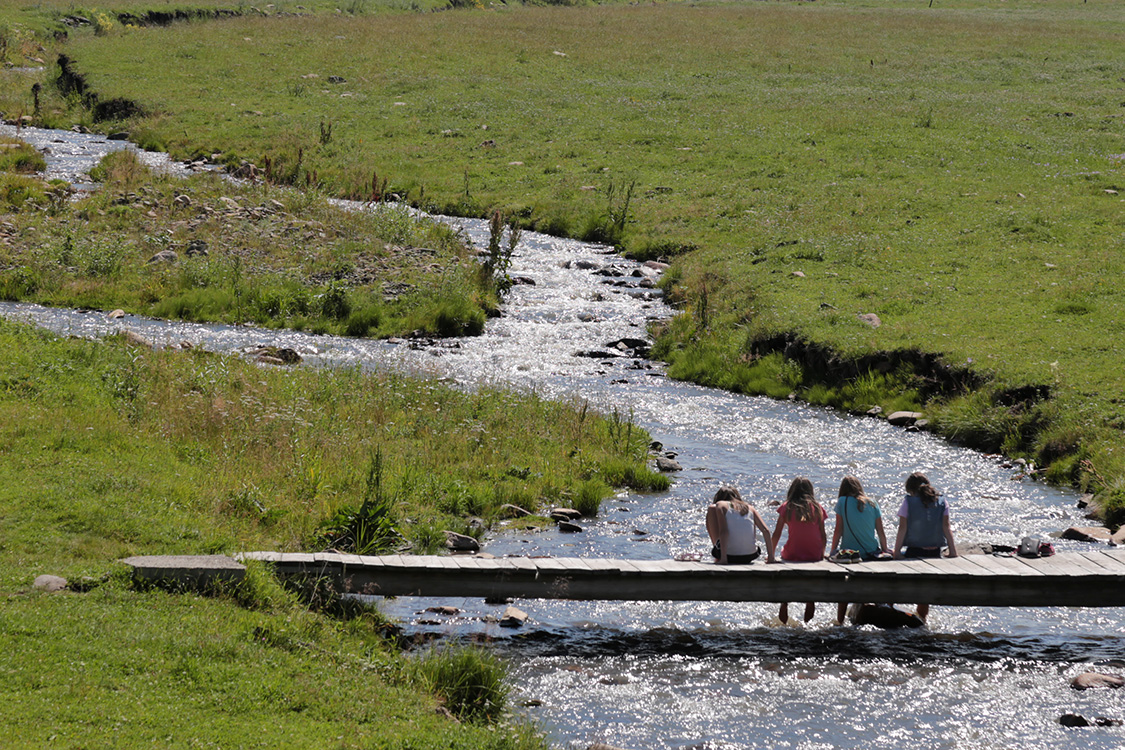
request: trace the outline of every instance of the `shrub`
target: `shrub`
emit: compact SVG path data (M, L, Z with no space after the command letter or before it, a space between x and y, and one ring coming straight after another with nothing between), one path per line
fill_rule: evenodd
M602 480L592 479L580 483L576 489L573 501L574 508L584 516L591 517L597 516L602 499L610 494L610 489Z
M360 310L352 312L349 316L346 324L345 331L348 336L359 337L367 336L372 328L377 328L382 320L382 312L380 308L375 306L369 306Z
M506 705L509 689L505 681L505 666L499 658L482 648L466 646L449 646L432 649L417 661L417 677L443 701L447 709L461 720L494 722L500 717Z

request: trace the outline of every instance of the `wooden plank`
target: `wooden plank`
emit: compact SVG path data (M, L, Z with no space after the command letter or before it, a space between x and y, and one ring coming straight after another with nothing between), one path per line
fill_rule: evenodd
M1109 570L1119 574L1125 574L1125 556L1119 555L1108 549L1089 550L1086 554L1095 557Z
M959 556L955 558L946 558L941 561L941 569L945 572L962 575L979 576L992 576L996 573L977 562L974 558L983 557L982 555L973 555L971 556Z
M1088 569L1069 559L1070 555L1056 555L1051 557L1039 558L1024 558L1023 560L1028 566L1049 576L1072 576L1081 577L1088 574Z
M583 558L583 561L591 570L603 572L619 572L620 568L617 561L603 558Z
M513 556L502 558L502 559L505 564L516 570L520 570L537 571L538 569L535 562L525 557Z
M533 562L535 563L537 570L546 573L563 573L572 570L568 565L567 560L558 558L533 558Z
M990 569L997 571L997 575L1020 576L1030 576L1034 577L1043 576L1042 572L1026 564L1023 558L999 556L991 555L987 564Z
M1084 564L1091 567L1091 575L1102 577L1107 576L1113 577L1114 576L1125 577L1125 566L1118 565L1115 561L1110 558L1100 554L1096 551L1082 551L1084 552L1070 553L1079 557L1084 561Z

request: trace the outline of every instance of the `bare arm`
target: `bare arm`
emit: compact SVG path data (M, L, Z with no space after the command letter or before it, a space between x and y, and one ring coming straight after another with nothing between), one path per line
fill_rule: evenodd
M900 559L903 557L902 551L902 547L905 539L907 527L906 518L900 516L898 520L898 528L895 546L893 550L892 549L895 558Z
M943 516L943 531L948 545L949 551L948 557L957 557L958 555L953 535L951 529L950 519L948 515Z
M724 503L713 504L708 509L708 530L713 542L719 545L720 555L716 562L720 564L727 564L727 550L729 546L729 529L726 522Z
M785 516L781 514L779 515L775 529L772 535L771 542L775 550L777 550L778 546L785 523Z
M821 540L821 552L822 558L824 553L824 549L827 544L826 522L827 518L827 512L820 506L816 504L816 508L819 512L819 532Z
M767 548L767 562L775 562L775 543L768 529L760 515L756 509L750 508L756 528L761 532Z
M842 523L841 516L838 512L835 516L835 523L831 546L830 554L834 554L838 551L838 547L842 536Z
M882 517L879 517L876 522L876 533L880 546L880 550L884 552L888 551L887 543L885 533Z

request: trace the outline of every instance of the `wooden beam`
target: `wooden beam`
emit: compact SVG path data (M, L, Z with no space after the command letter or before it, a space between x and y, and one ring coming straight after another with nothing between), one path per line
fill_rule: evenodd
M804 601L893 603L904 602L973 606L1125 606L1125 555L1100 551L1028 560L978 555L949 559L879 561L855 564L819 563L735 566L667 560L619 560L599 558L508 558L409 556L362 557L357 565L355 555L247 553L243 559L261 559L275 566L279 575L326 577L342 591L399 596L459 597L645 601L650 600L760 602Z

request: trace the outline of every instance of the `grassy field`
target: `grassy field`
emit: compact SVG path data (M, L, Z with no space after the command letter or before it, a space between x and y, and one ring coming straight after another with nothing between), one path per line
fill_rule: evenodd
M366 211L343 211L315 192L273 189L263 186L236 186L212 173L188 179L152 175L131 152L116 152L94 171L104 188L76 203L48 190L15 193L8 219L4 246L0 246L0 299L37 301L44 304L129 312L166 318L273 326L359 336L478 334L488 314L497 310L502 281L482 266L469 242L445 225L413 217L405 207L374 203ZM13 175L0 179L0 196L14 194L3 185L28 185L28 178Z
M129 555L227 553L248 549L340 549L439 551L447 529L475 535L501 522L498 506L511 501L534 510L593 498L593 504L614 485L663 480L643 469L646 437L580 407L494 390L463 394L436 383L348 371L283 370L195 351L152 351L119 341L66 341L15 323L0 326L0 557L1 724L9 734L7 747L41 747L53 737L68 747L123 747L155 742L178 748L213 743L231 747L540 747L534 733L477 718L458 728L435 712L442 691L486 655L435 676L384 638L385 624L373 614L341 621L310 610L255 569L248 586L215 597L136 590L116 560ZM32 579L44 573L66 576L74 589L51 596L29 591Z
M1125 23L1113 3L980 2L665 5L652 7L517 8L376 17L255 18L81 36L67 44L76 66L99 96L135 100L147 114L126 124L136 140L181 155L220 153L225 161L252 160L280 181L315 182L340 195L362 195L376 173L416 204L480 216L498 207L545 231L611 241L638 255L675 259L669 291L684 305L685 316L669 329L662 349L680 376L761 392L787 387L803 397L849 408L907 405L934 410L937 428L959 440L1050 461L1065 457L1051 476L1120 495L1125 483L1123 385L1113 342L1121 329L1123 292L1113 281L1122 271L1125 112L1120 89ZM826 384L822 373L782 368L761 345L781 333L829 347L841 357L914 350L940 355L942 366L966 369L980 392L943 409L925 402L925 372L904 370ZM1050 401L1007 399L1025 385ZM877 329L858 319L861 314L878 315Z

